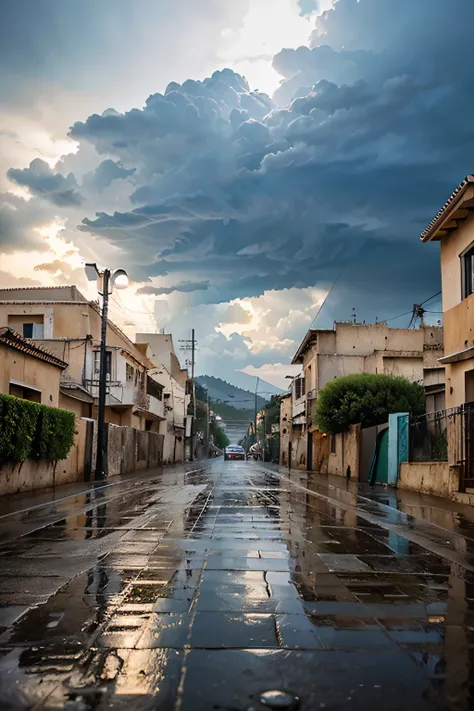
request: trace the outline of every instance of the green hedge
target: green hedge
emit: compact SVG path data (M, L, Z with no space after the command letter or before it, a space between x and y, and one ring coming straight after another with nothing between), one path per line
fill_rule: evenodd
M421 415L425 409L424 387L417 383L413 383L402 377L382 374L358 374L338 378L328 383L319 393L315 410L315 422L321 430L329 434L335 434L346 431L351 424L361 423L363 428L387 422L389 414L399 412L407 412L414 415Z
M8 395L0 394L0 462L22 462L29 458L34 459L55 462L66 458L74 442L75 428L75 416L72 412L42 405Z

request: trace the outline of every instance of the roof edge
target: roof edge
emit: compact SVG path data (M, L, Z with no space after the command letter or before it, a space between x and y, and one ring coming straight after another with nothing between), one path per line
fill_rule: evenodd
M457 203L462 197L465 192L470 185L474 184L474 174L469 174L455 189L451 194L449 198L436 215L428 224L420 235L420 240L423 242L428 242L433 239L437 231L443 223Z

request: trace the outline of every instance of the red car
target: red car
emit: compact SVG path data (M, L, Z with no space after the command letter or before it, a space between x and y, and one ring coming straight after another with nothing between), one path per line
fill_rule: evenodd
M235 445L231 445L225 448L224 459L228 461L235 460L246 461L246 455L245 451L242 446Z

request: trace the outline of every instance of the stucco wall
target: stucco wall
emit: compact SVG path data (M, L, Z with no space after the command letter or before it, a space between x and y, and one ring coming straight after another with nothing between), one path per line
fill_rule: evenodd
M466 391L466 372L474 370L474 358L469 360L446 365L446 407L449 408L457 407L465 402L469 401Z
M360 447L361 433L360 425L352 425L347 432L342 433L335 435L336 453L329 453L328 466L328 473L339 476L347 476L347 469L350 465L350 476L351 480L358 480L359 476Z
M28 460L21 464L5 464L0 467L0 495L29 491L83 480L86 434L86 422L82 420L76 420L76 432L74 444L70 451L67 459L59 462L55 465L51 463Z
M288 466L288 458L289 444L291 440L291 414L292 408L291 401L291 397L285 397L281 399L280 412L280 463L284 466Z
M411 463L401 463L398 484L399 488L406 489L441 496L448 497L459 489L459 480L457 471L449 466L448 462L409 462Z
M441 268L443 299L443 311L447 312L455 306L461 301L461 288L462 284L461 275L460 254L464 252L474 241L474 217L470 216L465 222L458 223L458 228L452 233L442 238L441 243ZM446 319L444 324L446 329Z
M50 406L57 407L59 400L59 385L62 369L56 366L2 344L0 344L0 392L8 394L10 381L14 380L24 385L41 391L41 403Z

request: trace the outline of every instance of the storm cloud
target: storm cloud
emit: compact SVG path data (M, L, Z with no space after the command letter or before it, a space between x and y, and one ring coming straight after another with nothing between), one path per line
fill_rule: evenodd
M176 292L183 293L189 293L197 291L204 291L208 289L209 281L203 281L201 282L183 282L179 284L168 287L159 287L145 286L138 289L136 293L138 294L151 295L168 295Z
M71 173L65 177L59 173L55 173L46 162L38 158L33 160L28 168L22 169L10 168L7 174L10 180L20 186L28 188L30 192L34 195L48 199L52 204L63 207L81 204L82 200L74 175Z
M251 89L246 79L228 68L202 80L172 81L163 93L152 93L142 107L117 112L113 107L72 124L69 136L79 144L78 155L69 157L67 176L34 161L28 169L9 171L10 178L37 196L64 208L64 199L83 200L81 238L100 237L119 250L134 280L154 283L139 292L158 296L184 292L206 305L262 295L266 291L315 287L332 293L321 314L325 319L349 318L354 307L361 319L385 318L400 313L440 290L437 249L420 245L417 236L454 187L473 167L474 126L469 119L474 109L474 79L470 65L470 37L474 14L473 0L457 0L455 22L449 0L341 0L317 18L309 46L282 50L272 61L283 81L273 97ZM80 156L87 146L100 156L93 170L80 174ZM110 194L120 186L120 195L111 208L99 191ZM313 14L316 2L300 0L301 12ZM156 286L155 278L166 273L172 286Z

